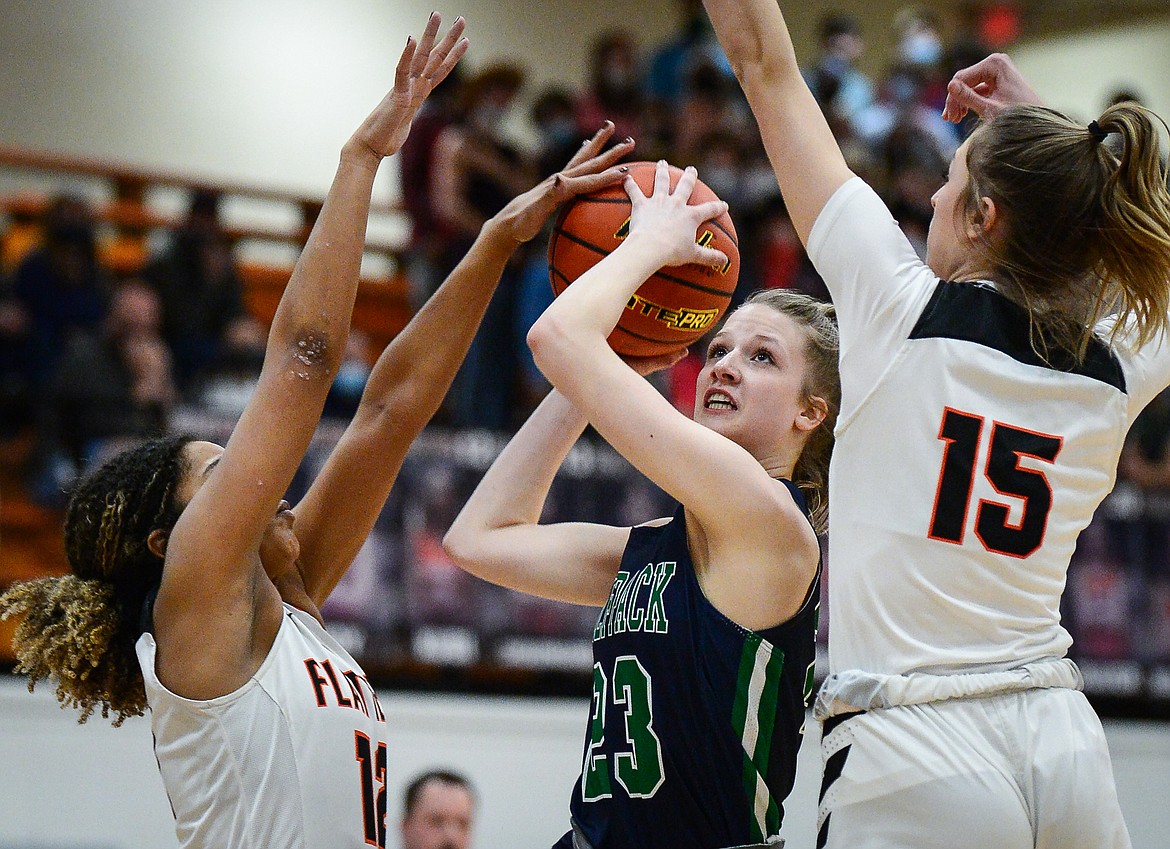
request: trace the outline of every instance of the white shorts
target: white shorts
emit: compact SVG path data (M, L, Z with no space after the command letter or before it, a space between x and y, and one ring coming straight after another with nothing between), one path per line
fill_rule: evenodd
M1131 849L1116 795L1113 773L1101 722L1079 690L1058 687L886 707L826 719L821 747L825 770L819 809L817 846L829 849L935 849Z

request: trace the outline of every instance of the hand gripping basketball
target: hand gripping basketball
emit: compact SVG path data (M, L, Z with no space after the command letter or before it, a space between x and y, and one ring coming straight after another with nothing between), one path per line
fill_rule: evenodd
M738 279L740 261L736 233L728 213L701 223L696 236L698 244L722 251L729 259L721 268L695 264L665 267L648 279L631 298L608 342L618 354L634 357L650 357L675 352L697 340L715 325L729 304ZM578 197L564 207L557 218L549 245L550 278L554 293L558 295L577 278L616 248L628 233L632 202L621 184ZM656 167L654 162L629 163L629 173L645 196L653 193ZM688 203L695 205L718 198L710 188L698 180ZM669 166L670 189L674 189L683 172L677 167Z

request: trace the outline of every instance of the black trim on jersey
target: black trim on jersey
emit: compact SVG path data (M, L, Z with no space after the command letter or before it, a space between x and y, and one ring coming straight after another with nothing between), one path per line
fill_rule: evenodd
M852 744L843 747L828 758L825 762L822 784L817 802L822 802L829 788L841 775Z
M846 721L865 713L865 711L854 711L850 712L837 714L828 718L823 721L821 730L822 738L826 737L830 734L840 725Z
M1123 392L1127 392L1125 377L1118 359L1103 341L1095 337L1090 340L1084 361L1078 364L1067 354L1056 354L1055 363L1046 362L1031 348L1029 312L1008 299L988 283L940 281L910 335L910 339L947 338L970 342L997 350L1024 364L1061 371L1098 380Z
M830 786L842 775L852 744L844 746L828 758L825 762L821 787L818 799L818 804L822 803ZM832 716L822 722L822 740L828 737L839 725L848 720L861 715L865 711L856 711ZM825 818L818 832L816 845L817 849L823 849L827 842L829 824L832 816L831 811Z
M818 804L822 802L829 787L841 776L852 745L847 745L836 752L825 761L822 783L818 800ZM825 818L817 834L816 849L822 849L827 845L828 830L832 815L831 811Z
M825 819L817 835L817 840L815 845L816 849L823 849L827 845L828 829L832 814L830 813Z

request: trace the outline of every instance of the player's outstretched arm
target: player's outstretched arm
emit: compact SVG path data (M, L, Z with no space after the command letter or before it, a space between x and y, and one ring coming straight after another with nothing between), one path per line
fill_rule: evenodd
M347 569L372 528L412 442L435 413L467 351L509 258L519 246L538 235L550 214L566 199L611 185L623 179L616 163L633 148L632 140L624 140L606 149L614 131L609 122L585 141L566 167L516 198L485 224L470 250L437 291L382 353L370 375L355 417L295 513L301 549L299 566L306 591L316 604L322 603Z
M539 524L542 509L557 470L585 427L587 421L562 394L553 389L492 464L447 533L442 544L453 561L468 572L493 583L548 598L584 604L602 605L607 597L622 556L630 528L583 523Z
M266 654L279 621L279 596L261 571L260 544L314 432L346 341L357 287L374 176L382 159L397 151L425 97L465 50L466 44L457 40L461 22L437 45L435 41L440 20L433 14L421 39L410 38L398 59L394 86L344 145L335 179L274 316L259 382L218 461L199 471L206 479L183 511L167 542L163 577L154 612L161 667L166 666L168 686L179 684L183 693L195 697L226 693L243 683Z
M797 232L805 245L817 215L837 188L852 176L827 122L801 74L786 23L775 0L703 0L715 31L750 105Z

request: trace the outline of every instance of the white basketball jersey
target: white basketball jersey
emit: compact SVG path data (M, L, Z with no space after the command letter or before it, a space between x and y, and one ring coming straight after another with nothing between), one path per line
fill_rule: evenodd
M1140 409L1170 381L1170 347L1159 341L1136 352L1123 338L1111 349L1099 341L1082 365L1049 366L1032 350L1028 315L989 284L942 282L918 257L877 195L860 179L852 179L837 191L819 216L808 249L837 306L841 340L842 402L830 475L829 589L830 673L851 669L887 674L992 670L1065 654L1072 640L1060 624L1059 603L1077 538L1110 488L1125 435ZM1107 322L1097 329L1102 339L1111 327Z
M179 843L185 849L299 849L385 846L387 742L385 717L360 667L312 616L284 604L284 618L269 655L251 680L230 695L204 701L181 698L162 686L155 674L155 641L148 632L138 640L137 649L151 711L156 756L176 820Z

